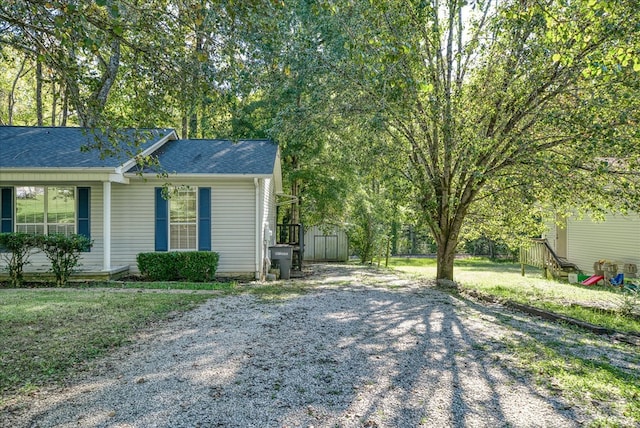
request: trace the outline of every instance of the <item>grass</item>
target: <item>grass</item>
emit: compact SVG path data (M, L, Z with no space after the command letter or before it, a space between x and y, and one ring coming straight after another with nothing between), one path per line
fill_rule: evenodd
M171 281L167 282L160 281L156 282L134 281L126 282L128 281L112 281L108 282L91 283L87 284L87 288L110 288L133 289L146 289L169 290L193 290L226 291L233 291L237 289L238 284L234 282L175 282Z
M473 290L502 299L509 300L547 310L571 317L603 327L624 332L640 333L640 319L631 315L630 307L640 308L640 300L637 293L633 295L613 287L591 287L548 280L542 277L541 271L528 267L526 275L521 277L520 265L515 263L495 262L486 259L470 258L456 260L454 272L454 276L464 289ZM434 259L424 258L392 258L389 265L395 269L424 277L436 277L436 263Z
M510 341L506 344L511 353L517 356L522 369L526 371L540 384L552 390L561 390L566 399L590 410L594 417L589 426L605 426L609 427L634 426L640 422L640 375L627 373L606 362L580 358L561 351L560 347L534 340L526 340L518 343Z
M30 290L1 290L0 295L0 396L0 405L6 398L21 392L26 392L39 386L62 381L83 363L127 342L134 331L150 323L164 319L176 311L188 311L211 296L200 294L172 293L114 293L106 291L70 290L45 291L34 289Z

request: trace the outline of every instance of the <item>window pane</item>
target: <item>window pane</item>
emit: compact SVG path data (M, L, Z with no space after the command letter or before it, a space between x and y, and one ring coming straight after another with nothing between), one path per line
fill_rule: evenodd
M170 227L170 248L176 250L185 249L196 250L196 224L172 224Z
M44 234L44 224L18 224L16 227L16 231L19 232L33 234Z
M172 194L170 201L170 222L175 223L196 222L196 193L195 189L182 189Z
M44 223L44 187L16 187L16 223Z
M49 224L48 227L48 234L58 234L58 233L67 235L71 235L75 233L75 224Z
M65 224L75 224L75 189L72 187L48 187L47 192L47 223Z

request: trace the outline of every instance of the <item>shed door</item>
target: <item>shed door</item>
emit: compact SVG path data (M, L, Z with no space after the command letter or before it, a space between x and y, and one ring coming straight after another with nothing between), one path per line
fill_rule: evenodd
M338 239L337 235L314 235L314 258L317 260L337 260L338 254Z

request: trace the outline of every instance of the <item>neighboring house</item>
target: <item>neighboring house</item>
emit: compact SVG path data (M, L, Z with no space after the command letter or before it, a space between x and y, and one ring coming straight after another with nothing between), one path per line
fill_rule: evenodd
M220 253L218 275L263 278L267 266L268 247L273 244L272 232L275 228L275 197L282 192L280 157L278 146L267 140L245 140L235 143L224 140L179 140L175 131L170 129L126 130L119 133L121 140L138 141L136 153L157 158L166 176L159 176L155 168L147 166L141 171L133 155L119 153L103 159L97 150L83 151L81 147L98 142L108 149L113 141L98 131L94 133L82 128L58 127L0 127L0 232L21 231L35 233L76 233L88 236L95 242L90 251L82 255L82 269L114 272L128 269L136 274L136 255L141 252L200 250ZM47 264L41 253L31 257L32 266ZM172 195L168 200L163 197L163 186L168 186Z
M304 239L305 246L304 251L304 259L308 261L348 261L349 257L348 240L345 230L335 226L320 225L306 228Z
M547 224L547 233L543 236L558 256L578 266L581 271L587 274L594 274L593 264L600 260L606 260L617 264L621 273L624 264L634 264L640 269L640 213L631 213L627 216L608 214L603 221L597 222L586 216L582 219L571 217L557 223L550 220Z

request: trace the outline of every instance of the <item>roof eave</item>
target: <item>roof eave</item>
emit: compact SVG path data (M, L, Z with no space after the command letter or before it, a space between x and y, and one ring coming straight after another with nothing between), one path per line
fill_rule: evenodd
M237 173L233 174L225 173L182 173L172 172L168 173L168 177L192 178L251 178L249 179L258 178L271 178L274 174L252 174L254 173L241 174ZM128 172L123 175L128 178L140 177L145 179L156 178L166 180L167 177L158 177L156 173L134 173Z
M178 139L177 133L174 129L170 129L170 132L165 135L161 138L155 143L140 153L139 156L146 156L150 155L163 146L166 142ZM136 159L132 158L127 161L115 169L119 173L125 173L136 164Z

